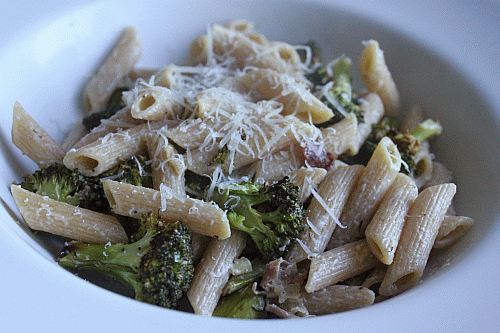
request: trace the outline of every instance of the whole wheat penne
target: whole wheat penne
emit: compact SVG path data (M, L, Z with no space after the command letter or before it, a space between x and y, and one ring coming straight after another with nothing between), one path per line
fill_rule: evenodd
M218 144L194 150L190 152L190 156L186 157L188 169L200 174L206 174L211 175L218 167L230 174L233 170L237 170L242 167L253 163L267 154L271 154L311 137L317 137L319 130L312 125L301 121L293 116L286 116L276 115L272 117L266 117L265 114L259 113L252 116L251 124L238 127L245 133L247 129L255 134L250 137L246 136L245 139L241 139L241 134L235 133L234 128L230 130ZM225 145L230 154L221 163L216 161L216 156ZM227 142L227 144L221 146L221 142Z
M330 169L318 188L318 193L314 195L305 217L306 224L305 229L301 232L298 242L292 245L287 254L286 259L292 262L299 262L311 256L318 255L324 251L339 220L340 215L349 195L365 167L359 165L351 166L340 166L334 169Z
M77 149L87 145L94 142L100 138L102 138L111 133L114 133L120 130L128 129L144 123L142 120L136 119L131 116L129 107L125 107L115 113L114 115L107 119L101 120L100 124L87 133L72 145L68 146L67 150L72 149Z
M254 179L261 181L273 182L281 179L285 176L304 166L304 159L298 151L300 148L296 143L288 148L274 153L265 155L262 159L260 159L251 166L255 170Z
M182 195L186 193L185 188L185 184L184 173L186 169L184 158L182 155L178 154L175 148L168 141L161 131L147 135L147 142L148 152L152 161L151 168L153 185L153 189L160 190L160 185L163 184L170 188L174 192Z
M400 154L396 146L389 137L384 137L379 143L348 199L346 203L340 218L340 222L346 228L336 228L333 233L327 248L332 248L360 239L364 234L367 224L375 213L384 195L393 182L401 167L401 159Z
M13 119L11 136L13 144L18 148L34 162L39 166L47 166L55 162L60 163L62 162L65 154L65 150L27 113L20 103L16 101L13 108Z
M295 48L286 43L280 42L270 42L263 36L253 31L243 31L238 29L234 29L236 25L226 27L218 24L212 26L208 34L196 39L191 45L189 56L192 64L206 63L212 54L219 56L229 56L234 58L241 69L247 66L262 68L268 68L281 73L288 73L299 81L306 82L300 68L300 58Z
M294 115L305 122L310 122L317 124L325 122L329 120L333 117L333 111L329 108L319 99L310 92L306 85L296 81L293 77L275 71L270 69L256 69L248 71L241 79L242 82L248 89L256 91L266 99L271 100L275 100L283 104L283 109L282 113L285 115Z
M366 277L361 286L368 288L370 288L375 285L381 283L386 273L387 269L387 265L380 264L373 268L370 272Z
M321 129L323 141L324 149L332 155L332 158L336 158L358 144L358 123L356 117L354 116L346 118L331 126Z
M164 221L171 222L180 221L192 231L204 235L217 237L221 239L229 237L231 232L228 220L224 211L214 204L174 193L173 191L165 186L160 187L160 191L149 188L114 181L108 179L103 182L104 191L107 198L114 213L121 215L139 218L150 212L155 216Z
M11 191L16 204L20 211L23 218L31 229L48 232L54 234L88 243L105 244L109 242L114 243L128 243L128 238L123 228L117 219L113 216L96 212L51 199L51 198L34 193L24 189L19 185L11 185Z
M380 294L387 296L398 294L414 286L420 279L422 275L442 221L456 191L456 185L449 183L430 187L422 191L412 205L408 213L399 244L395 254L393 262L389 267L379 290Z
M442 221L437 234L436 239L434 243L433 248L444 248L450 246L463 236L472 228L474 224L474 220L472 218L463 216L455 216L445 215Z
M373 304L375 299L375 293L371 290L365 287L359 286L335 285L330 285L320 290L310 293L303 293L301 298L310 315L323 315L337 313L365 307Z
M300 201L305 202L310 196L313 190L322 182L328 172L322 168L316 168L302 167L292 171L288 174L290 181L299 187L300 191Z
M383 198L378 209L366 228L365 235L369 246L376 257L383 263L387 265L392 263L404 224L406 215L411 205L418 195L418 189L414 181L407 175L399 173Z
M382 101L380 97L375 93L370 93L360 98L360 106L363 116L363 122L358 122L357 127L356 138L352 140L347 152L350 155L356 155L363 144L371 132L373 125L378 123L384 114L384 106Z
M376 40L369 40L364 42L364 49L361 55L359 65L360 73L363 81L370 92L376 92L381 98L384 104L387 115L396 116L400 108L400 99L398 90L386 63L384 54Z
M96 73L87 84L84 90L84 94L85 104L90 112L100 111L105 105L109 97L117 86L129 73L142 55L142 46L134 27L128 27L122 33L117 43L105 60L101 65Z
M164 119L166 117L174 120L182 108L182 106L176 99L173 92L168 88L157 86L151 86L140 92L131 105L131 114L133 118L145 120L151 120L151 121Z
M333 285L367 271L374 267L380 263L371 251L364 239L347 244L325 252L311 259L309 273L305 289L309 293L314 292L330 285Z
M83 174L87 176L96 176L104 172L135 155L143 153L147 151L145 135L152 130L160 128L163 124L158 122L139 125L129 129L107 134L107 135L87 145L77 149L70 149L66 154L63 160L64 165L70 169L77 169Z
M195 313L206 316L211 316L222 293L223 288L229 279L230 273L234 260L238 258L246 244L246 234L237 230L232 230L231 237L223 240L216 239L212 239L204 253L200 263L196 267L194 276L189 290L187 294L188 298Z

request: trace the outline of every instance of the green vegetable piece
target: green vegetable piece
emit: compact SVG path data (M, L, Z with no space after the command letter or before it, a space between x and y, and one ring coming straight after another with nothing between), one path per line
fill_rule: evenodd
M256 294L252 290L252 285L247 286L221 298L213 313L213 316L230 318L251 319L261 319L266 317L265 306L265 296Z
M135 299L144 302L167 308L176 308L180 299L189 288L194 272L192 260L191 235L189 230L179 222L173 223L164 223L152 217L148 217L142 221L146 225L147 231L142 238L135 242L127 244L118 243L110 245L91 244L75 241L68 243L64 248L58 260L59 265L70 270L93 270L118 280L132 287L135 293Z

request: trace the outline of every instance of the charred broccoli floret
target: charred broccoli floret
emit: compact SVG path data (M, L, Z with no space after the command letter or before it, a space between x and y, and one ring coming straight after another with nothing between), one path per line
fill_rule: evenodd
M55 163L37 170L33 173L25 176L20 184L23 189L48 197L52 199L95 211L104 212L109 211L109 203L105 196L101 180L104 178L112 178L115 180L148 187L152 187L151 173L147 156L141 155L123 162L110 170L96 177L89 177L82 174L77 170L71 170L59 163Z
M124 107L125 107L125 103L122 98L123 92L128 90L128 87L120 87L114 90L107 104L104 109L100 111L94 112L87 116L82 119L82 123L87 130L89 131L101 124L101 120L110 118L112 116L118 111Z
M116 181L128 183L133 185L147 187L151 188L152 184L151 167L149 161L149 157L146 155L137 155L139 156L134 156L129 159L124 161L118 165L111 169L105 172L98 176L101 179L107 178L111 178Z
M131 286L135 293L135 299L144 302L168 308L176 308L180 299L189 288L194 272L192 258L191 235L189 229L181 224L181 222L171 223L162 222L150 216L143 220L147 230L142 238L133 243L125 244L118 243L110 245L87 244L82 242L72 241L64 247L58 261L61 266L71 270L93 270L121 281Z
M88 209L99 211L105 210L109 205L103 191L101 183L98 178L93 178L87 177L75 170L70 170L62 164L56 163L43 167L31 174L24 176L22 182L20 183L21 187L29 191L48 197L52 199Z
M274 259L282 255L290 243L296 240L303 227L304 208L300 200L298 187L286 177L275 183L261 185L249 182L232 185L225 189L216 188L205 199L216 203L223 209L227 210L227 216L232 227L248 233L262 256L269 260Z

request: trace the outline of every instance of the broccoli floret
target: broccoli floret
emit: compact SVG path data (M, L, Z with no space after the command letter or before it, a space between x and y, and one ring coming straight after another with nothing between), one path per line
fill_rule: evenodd
M142 238L135 242L127 244L116 243L111 245L89 244L77 241L70 242L63 249L58 261L59 265L70 270L93 270L121 281L133 288L136 300L168 308L176 308L180 299L189 288L194 272L192 258L191 235L189 229L181 224L181 222L171 223L162 222L150 216L142 220L147 230Z
M266 318L265 306L266 304L266 297L262 294L255 294L252 289L252 285L247 285L247 286L221 298L214 311L212 316L221 317L247 319L259 319Z
M149 162L149 157L146 155L138 155L124 161L115 167L105 172L98 176L101 179L107 178L111 178L116 181L128 183L133 185L147 187L151 188L152 186L151 166Z
M186 170L184 175L185 177L185 184L187 192L190 196L197 198L202 198L205 191L211 184L211 179L207 176L202 175L195 173L190 170Z
M252 262L252 271L239 275L235 275L231 276L226 284L223 289L222 294L225 295L230 294L242 288L252 284L258 281L262 276L265 270L268 261L267 261L260 257L256 257Z
M262 256L268 260L275 259L283 254L291 242L295 241L303 227L304 208L300 200L298 187L286 177L272 185L266 184L261 185L248 182L232 185L226 189L215 188L210 195L206 195L205 200L215 202L223 209L227 210L227 217L232 227L248 233Z
M324 123L318 125L318 127L326 127L336 123L348 116L348 114L354 114L357 118L358 122L364 122L364 117L359 104L357 95L353 91L351 81L350 70L352 63L350 58L341 56L326 67L319 67L315 72L311 78L317 84L321 84L321 100L333 111L334 115L331 119Z
M49 197L52 199L88 209L99 211L105 210L109 205L103 191L100 179L87 177L75 170L71 170L59 163L54 163L46 167L43 167L31 174L24 176L20 184L22 188L40 195Z
M420 150L420 144L431 137L441 133L441 126L436 121L429 119L425 120L412 130L408 132L401 132L398 128L398 122L393 118L389 117L385 117L378 123L372 126L372 131L364 143L359 152L353 159L354 163L367 164L375 149L382 138L386 136L390 138L396 145L403 161L400 172L407 174L411 174L416 169L415 156Z
M117 181L148 187L152 187L151 169L148 163L148 157L144 155L140 155L123 162L112 169L96 177L89 177L82 174L76 169L72 171L62 164L58 163L54 163L46 167L42 167L31 174L24 176L20 184L22 188L41 195L50 197L52 199L95 211L104 212L109 212L109 203L105 196L101 180L104 178L112 178Z
M120 87L114 90L107 104L104 109L100 111L94 112L87 116L82 119L82 123L87 130L87 131L91 131L95 127L99 126L102 119L107 119L114 115L118 111L124 107L125 107L125 103L122 98L123 92L128 90L128 87Z

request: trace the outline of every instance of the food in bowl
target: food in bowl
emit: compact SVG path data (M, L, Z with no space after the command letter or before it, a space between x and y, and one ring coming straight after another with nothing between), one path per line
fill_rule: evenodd
M69 270L93 269L129 284L137 300L175 309L185 298L196 314L239 318L302 317L334 313L363 307L411 288L420 280L432 248L449 246L471 228L473 219L457 215L451 202L457 190L446 167L433 159L429 142L443 130L437 121L425 118L420 107L401 111L399 92L377 40L366 40L358 68L366 90L354 91L351 82L352 60L343 54L325 64L314 41L298 46L268 40L247 21L236 20L224 25L216 24L192 43L186 65L169 64L160 70L135 68L142 49L135 28L126 28L112 52L85 87L86 115L62 146L52 139L17 102L14 106L13 142L41 168L10 188L24 220L32 228L68 238L58 261Z

